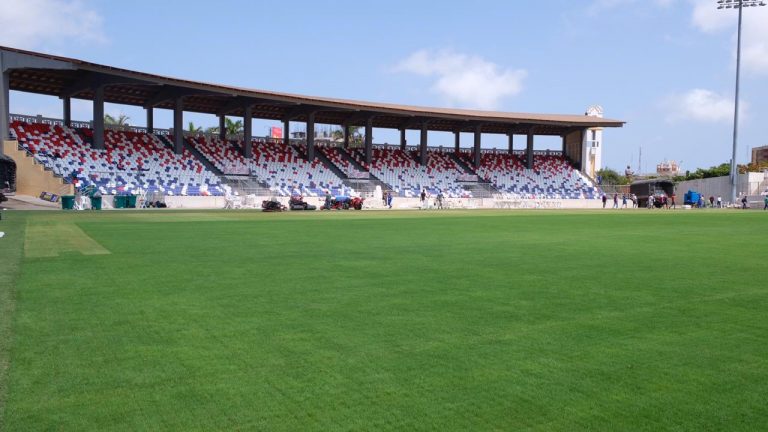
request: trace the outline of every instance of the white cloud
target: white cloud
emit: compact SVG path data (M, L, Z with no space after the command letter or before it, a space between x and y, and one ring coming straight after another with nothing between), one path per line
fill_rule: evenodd
M671 122L675 122L681 120L691 120L701 122L727 122L733 120L734 106L733 97L718 94L712 91L705 89L693 89L685 93L672 95L665 100L664 104L668 111L667 120ZM745 112L747 105L744 101L740 101L740 115Z
M497 108L501 99L519 94L522 90L522 83L527 74L526 70L518 69L504 68L479 56L475 56L444 50L434 52L426 50L422 50L413 53L395 66L394 71L411 73L423 76L437 78L430 90L446 99L447 104L463 106L468 108L491 109Z
M768 26L764 23L768 23L768 7L750 7L743 10L742 38L742 65L746 71L761 73L768 73ZM715 33L725 30L735 31L738 11L733 9L727 9L721 10L717 9L716 2L708 0L693 0L693 7L692 22L695 27L706 33ZM734 34L733 39L735 45L736 36Z
M103 18L95 11L90 9L83 0L1 0L0 5L0 44L17 48L38 49L45 44L68 44L73 41L102 43L106 41L102 26Z
M735 26L734 15L725 10L718 10L716 2L705 0L694 0L692 18L692 22L695 27L704 32L715 32Z

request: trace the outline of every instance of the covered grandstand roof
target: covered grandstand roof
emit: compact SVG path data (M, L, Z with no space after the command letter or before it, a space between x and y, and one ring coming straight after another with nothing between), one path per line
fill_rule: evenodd
M425 122L428 130L445 131L473 131L480 127L483 133L510 133L527 134L533 127L536 135L562 135L571 131L592 127L623 127L623 121L581 115L537 114L424 107L299 95L201 82L157 75L97 64L76 59L0 46L6 64L11 57L26 57L23 67L11 67L9 75L10 89L54 96L93 100L95 87L103 86L105 101L118 104L174 109L176 99L183 97L183 107L185 111L222 115L243 116L246 106L252 106L254 118L304 121L309 113L314 112L316 123L361 125L369 118L374 127L401 129L420 128Z

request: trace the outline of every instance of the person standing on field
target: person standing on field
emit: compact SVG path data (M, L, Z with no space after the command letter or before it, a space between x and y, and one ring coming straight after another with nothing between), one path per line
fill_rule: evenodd
M602 207L605 208L606 208L607 198L606 194L604 193L603 193L601 198L602 202Z
M768 196L767 194L764 198L764 210L768 210Z

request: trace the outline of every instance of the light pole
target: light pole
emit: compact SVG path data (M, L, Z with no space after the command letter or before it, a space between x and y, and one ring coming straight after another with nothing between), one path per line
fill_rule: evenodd
M735 203L737 198L737 185L738 175L736 158L737 154L738 130L739 98L741 44L742 22L742 12L744 7L749 7L766 6L766 2L762 0L718 0L718 9L738 9L737 51L736 68L735 100L734 113L733 136L733 144L730 173L731 181L731 203Z

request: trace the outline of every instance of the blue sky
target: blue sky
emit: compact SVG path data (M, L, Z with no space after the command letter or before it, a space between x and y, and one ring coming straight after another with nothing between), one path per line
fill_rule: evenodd
M0 44L43 51L137 70L211 82L296 93L418 105L497 109L507 111L581 114L591 104L602 104L606 117L628 121L627 127L605 132L604 164L620 170L629 163L636 170L641 146L644 172L663 159L681 160L684 170L713 165L730 160L734 88L736 11L716 11L716 0L450 1L439 2L391 0L387 2L333 1L138 1L118 3L105 0L5 0L0 3ZM768 7L745 9L744 46L739 163L748 160L749 147L768 144L768 19ZM61 116L58 99L14 93L11 100L11 112ZM108 113L126 113L136 125L144 124L143 111L131 107L107 106ZM203 126L216 125L214 116L186 114L184 119ZM90 119L90 102L79 102L73 108L73 118ZM397 131L374 130L375 142L397 142ZM430 134L430 144L452 146L450 134ZM484 136L485 147L505 146L505 137ZM156 127L170 126L170 112L157 112ZM559 139L540 139L536 147L559 148ZM264 133L269 122L255 121L254 134ZM466 147L472 142L469 136L461 138Z

